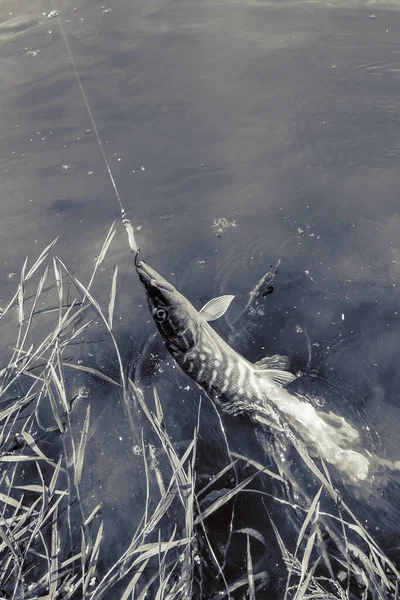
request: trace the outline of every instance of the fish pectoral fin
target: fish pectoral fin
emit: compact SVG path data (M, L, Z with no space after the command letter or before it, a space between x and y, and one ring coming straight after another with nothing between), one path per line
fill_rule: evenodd
M253 367L257 370L270 369L287 370L289 366L289 361L287 357L282 355L274 354L276 355L265 357L254 363Z
M291 382L295 379L295 376L291 373L287 371L275 369L254 369L254 371L258 376L266 378L273 382L278 384L283 385L287 384Z
M218 346L212 335L208 330L206 325L202 327L203 332L205 333L211 343L213 350L214 348L216 358L217 358L222 361L222 356Z
M212 299L203 306L199 312L207 321L212 321L217 319L223 316L227 310L234 297L233 295L224 295Z

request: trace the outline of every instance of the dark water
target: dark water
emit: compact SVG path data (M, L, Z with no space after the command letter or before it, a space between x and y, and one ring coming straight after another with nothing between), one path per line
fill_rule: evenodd
M388 460L400 459L398 389L399 302L400 64L400 15L398 3L171 1L118 1L102 5L94 0L57 4L124 206L136 229L144 257L199 307L216 294L231 293L237 297L220 329L250 361L275 351L289 355L293 369L309 375L301 382L302 391L348 419L362 434L366 449ZM3 306L13 293L25 254L33 258L58 235L56 252L83 282L89 279L96 256L112 221L119 218L119 210L56 18L46 16L54 7L49 1L2 1L0 8L1 81L2 99L0 108L1 232L0 301ZM125 444L128 434L122 405L101 385L90 389L95 426L89 447L88 498L103 502L107 533L115 553L125 548L137 518L135 508L143 498L141 467ZM127 366L154 331L134 269L124 230L118 222L118 232L93 293L100 303L107 304L113 267L119 265L116 334ZM168 365L155 375L148 352L163 353L156 341L150 341L138 367L142 382L157 384L172 437L184 447L197 420L198 391L182 375L176 388L176 377ZM227 457L215 412L209 405L203 412L200 467L205 477L222 466ZM371 530L379 537L384 521L386 549L395 560L398 543L397 513L380 513L379 502L361 491L353 501L364 521L372 513ZM256 281L280 258L282 262L274 291L252 316L241 312ZM95 345L90 355L107 373L115 372L115 357L107 342ZM257 453L250 426L232 424L239 450ZM379 482L377 499L384 488L394 507L398 503L397 482ZM4 344L11 344L11 322L3 334ZM321 387L312 373L330 384Z

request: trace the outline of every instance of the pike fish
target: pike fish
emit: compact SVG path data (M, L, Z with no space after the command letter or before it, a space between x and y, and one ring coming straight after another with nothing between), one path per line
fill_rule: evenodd
M359 440L359 434L345 419L334 414L318 411L308 402L285 389L286 385L296 378L288 369L288 360L286 356L275 355L264 358L253 364L235 351L209 324L224 315L233 299L233 295L224 295L211 300L199 310L171 284L145 262L137 260L136 267L138 276L145 288L150 312L168 350L182 370L198 384L221 410L234 415L244 413L254 420L280 432L298 448L299 443L311 456L322 458L336 467L354 483L367 478L370 465L367 457L351 448Z

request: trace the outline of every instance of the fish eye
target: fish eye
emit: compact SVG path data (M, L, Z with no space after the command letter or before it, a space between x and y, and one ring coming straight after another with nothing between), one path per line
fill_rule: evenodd
M160 308L156 308L153 313L154 318L159 322L161 322L165 320L167 316L167 312L164 308L158 307Z

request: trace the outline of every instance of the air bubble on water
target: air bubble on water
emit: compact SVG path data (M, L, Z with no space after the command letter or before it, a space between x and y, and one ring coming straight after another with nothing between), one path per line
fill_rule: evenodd
M8 274L8 278L10 279L14 278L17 274L16 272L11 272Z
M46 14L45 12L44 15L49 19L51 19L57 17L61 15L61 12L57 10L53 10L49 12Z
M102 6L102 12L103 14L107 14L112 12L112 9L105 6Z
M219 236L227 230L228 228L233 227L237 227L237 224L235 220L229 221L225 218L224 217L222 218L214 219L213 223L212 228L217 236Z
M40 52L40 50L34 50L31 48L26 48L25 50L25 54L28 56L37 56Z
M89 396L89 389L85 386L81 386L78 391L78 398L88 398Z
M145 171L145 166L143 165L141 165L140 168L142 171Z
M87 174L89 175L93 175L94 173L93 169L92 171L91 169L90 172L89 170Z
M199 260L197 261L201 269L202 268L203 268L205 264L205 261L203 260Z
M303 330L301 326L300 325L296 325L295 329L296 333L301 334L303 333Z

